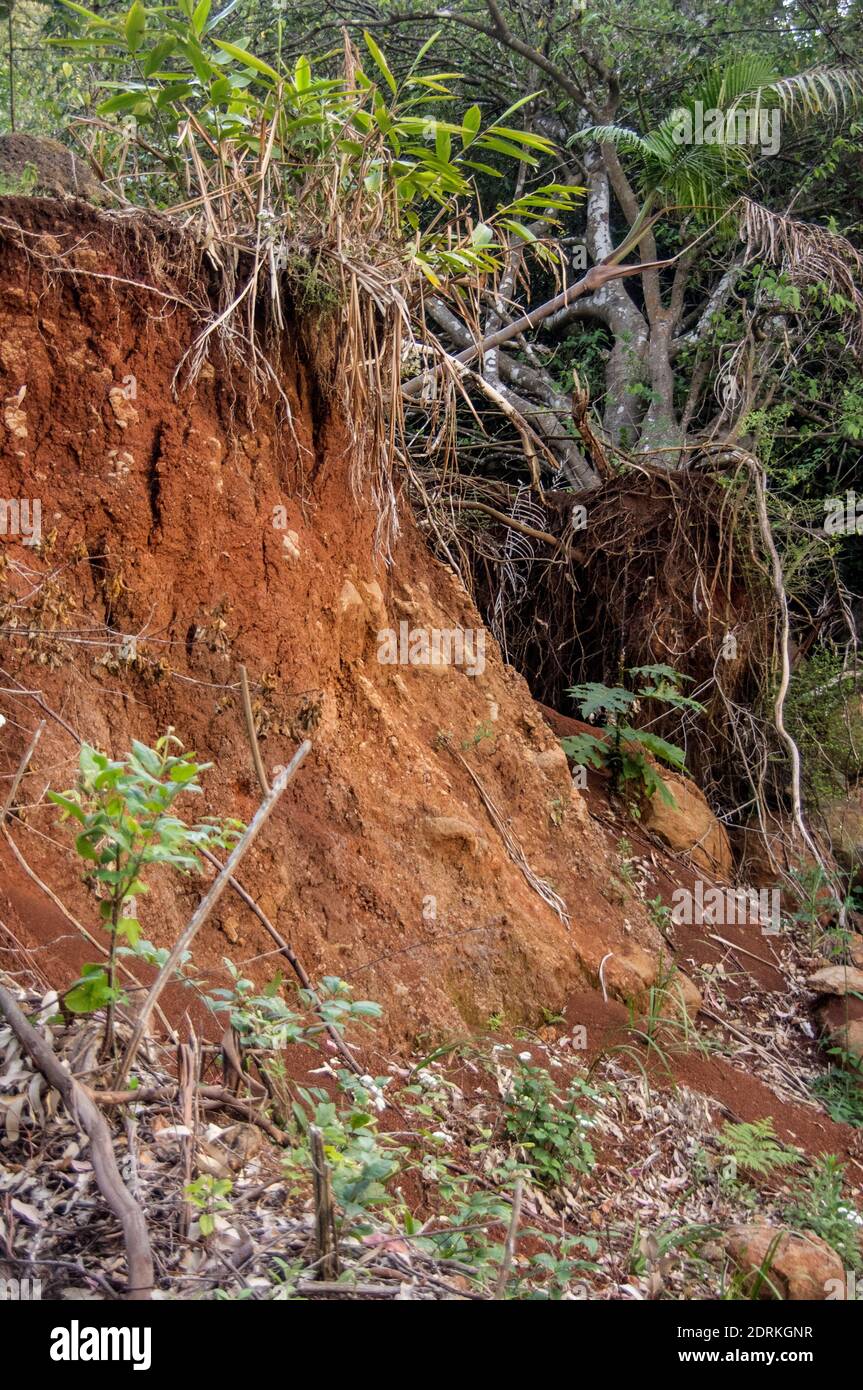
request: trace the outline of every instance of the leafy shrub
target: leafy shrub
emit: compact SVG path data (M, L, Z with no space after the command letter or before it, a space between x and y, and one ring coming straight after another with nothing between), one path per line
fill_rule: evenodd
M832 1066L828 1071L816 1078L812 1085L812 1091L835 1122L863 1128L863 1073L859 1067L852 1070L839 1066Z
M298 1097L293 1106L297 1142L287 1153L284 1160L287 1173L296 1178L311 1172L312 1160L308 1140L309 1125L314 1125L322 1131L325 1156L330 1166L334 1199L347 1218L356 1219L371 1208L387 1200L386 1184L402 1167L406 1150L378 1134L373 1109L373 1095L361 1085L353 1085L346 1074L341 1074L338 1099L334 1100L321 1088L298 1088Z
M117 960L122 940L134 954L154 951L150 944L140 940L140 924L134 908L135 900L149 889L141 875L154 865L165 865L182 874L202 871L198 848L231 846L242 824L232 819L207 818L191 826L174 814L174 804L182 794L201 794L198 776L211 765L197 763L193 754L183 752L181 742L169 732L151 748L135 740L125 759L114 760L85 743L80 750L78 783L65 793L48 792L49 798L60 808L63 821L74 822L76 833L75 847L86 868L86 880L99 896L99 917L110 938L107 969L99 963L85 965L81 979L64 996L64 1006L74 1012L91 1012L107 1005L106 1050L112 1046L115 1005L124 998L117 986Z
M230 1195L233 1189L232 1179L219 1178L208 1174L202 1174L185 1186L185 1197L199 1212L198 1222L201 1235L207 1237L215 1231L219 1214L231 1211Z
M524 1152L526 1162L536 1180L550 1187L559 1186L572 1171L586 1173L595 1165L595 1155L587 1135L591 1122L580 1107L584 1101L597 1098L595 1090L581 1078L572 1078L564 1096L558 1094L553 1078L544 1068L520 1062L513 1076L511 1088L505 1099L504 1128L508 1138Z
M859 694L855 696L855 676L853 670L844 675L842 654L823 648L795 667L787 700L788 726L799 746L808 792L815 801L825 804L845 794L863 775L863 715L860 708Z
M394 239L435 286L440 276L493 271L510 238L533 244L541 256L549 253L525 223L554 209L569 210L585 190L550 182L478 218L463 218L462 205L474 202L474 173L500 177L488 159L495 156L533 166L555 149L547 138L506 124L533 94L513 103L499 120L483 127L481 108L474 104L455 122L431 114L456 100L446 81L457 74L420 71L437 35L422 46L408 74L397 81L380 46L365 32L366 62L352 52L343 77L318 76L306 56L268 62L242 46L217 37L232 4L213 14L209 1L176 0L150 9L136 0L125 14L99 14L69 0L62 1L80 20L76 38L54 41L70 50L69 59L99 73L102 96L96 112L114 135L118 163L126 163L130 144L148 152L151 194L187 204L189 177L196 179L211 223L232 232L252 220L261 240L280 243L279 264L285 269L292 229L305 237L330 224L335 205L345 213L345 235L366 232L366 254ZM313 295L327 297L329 248L322 239L313 263L293 252L293 262L313 277ZM247 192L259 182L268 190L257 206ZM424 204L450 215L420 219ZM363 219L373 207L374 222Z
M232 987L212 990L205 1000L212 1010L229 1013L231 1026L237 1033L241 1046L274 1052L292 1044L303 1043L313 1045L328 1024L343 1032L346 1023L380 1017L382 1011L379 1005L371 1001L352 1001L350 987L338 977L325 977L315 992L299 988L296 993L298 1001L306 1007L307 1013L302 1015L289 1008L281 996L282 978L281 973L259 991L251 980L242 976L238 968L226 957L223 962L233 982ZM307 1012L313 1007L315 1011L310 1020Z
M863 1269L863 1254L861 1250L860 1235L863 1219L855 1210L852 1201L844 1197L844 1166L836 1156L823 1153L802 1178L785 1210L785 1219L800 1231L811 1230L827 1242L841 1258L846 1268Z

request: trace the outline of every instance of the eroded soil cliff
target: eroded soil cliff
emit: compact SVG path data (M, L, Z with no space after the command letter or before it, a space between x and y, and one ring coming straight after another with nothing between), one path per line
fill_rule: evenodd
M378 635L383 629L480 630L480 620L465 591L430 555L405 506L391 566L375 553L373 508L351 485L351 450L344 426L327 406L314 363L328 326L312 322L286 331L280 350L280 377L292 418L270 400L250 412L243 382L224 378L217 359L205 366L192 389L177 389L174 372L202 326L201 258L187 259L178 236L76 205L35 199L0 202L0 497L41 503L41 544L8 533L2 540L2 728L0 775L11 777L40 718L48 723L9 827L27 863L78 920L97 933L95 903L44 792L73 782L79 738L121 755L134 737L150 743L169 726L214 767L205 776L206 812L250 819L259 800L239 695L239 664L247 665L266 766L285 764L300 739L311 737L314 750L241 870L243 882L313 974L335 973L385 1006L389 1034L406 1037L474 1025L505 1009L508 1019L536 1022L597 976L620 998L636 995L654 978L662 941L638 904L611 890L611 853L571 781L565 759L521 677L504 665L490 636L484 635L484 670L469 675L467 665L380 664ZM56 985L71 978L93 953L0 841L3 921L21 944L38 947ZM272 972L271 941L234 895L199 938L195 961L215 979L226 954L262 978ZM145 933L161 945L173 940L196 902L199 884L164 877L141 909ZM549 884L567 906L564 920L543 900L519 862L519 848L533 875Z

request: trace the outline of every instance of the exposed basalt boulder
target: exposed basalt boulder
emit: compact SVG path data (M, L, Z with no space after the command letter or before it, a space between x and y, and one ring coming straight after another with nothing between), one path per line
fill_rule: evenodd
M725 1248L743 1279L744 1296L792 1301L821 1300L836 1296L836 1290L845 1288L845 1274L841 1258L825 1241L811 1232L798 1233L765 1224L732 1227L725 1235Z
M806 986L817 994L841 996L851 993L863 994L863 969L852 966L832 965L820 969L808 977Z
M693 863L721 881L731 881L734 870L733 856L727 833L712 811L703 793L691 780L662 769L660 776L674 798L674 804L667 803L659 794L654 794L645 805L642 823L661 838L674 853L687 854Z

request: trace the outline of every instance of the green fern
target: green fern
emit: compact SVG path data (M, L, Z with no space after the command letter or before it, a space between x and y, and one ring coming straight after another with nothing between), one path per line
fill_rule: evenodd
M730 1153L739 1167L759 1176L766 1176L777 1171L794 1166L801 1161L801 1154L786 1147L777 1139L771 1118L767 1117L751 1123L736 1123L726 1122L719 1137L719 1144Z

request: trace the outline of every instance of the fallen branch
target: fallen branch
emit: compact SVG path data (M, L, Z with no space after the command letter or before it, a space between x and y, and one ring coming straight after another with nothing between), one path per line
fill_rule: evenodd
M179 963L227 887L232 874L260 833L280 798L312 747L310 740L305 740L280 774L231 853L223 868L202 899L186 927L178 938L154 982L137 1018L122 1061L115 1079L115 1086L120 1089L133 1063L147 1029L150 1017L165 987L172 979Z
M728 940L714 933L707 932L709 938L729 948L733 951L749 957L758 961L764 964L776 972L781 973L781 968L777 963L768 961L765 957L756 954L739 945Z
M233 1111L260 1128L282 1147L290 1142L289 1136L265 1116L253 1105L219 1087L200 1086L197 1093L205 1103L206 1108L222 1108Z
M315 1125L309 1125L309 1133L313 1179L317 1265L321 1281L332 1281L339 1279L340 1267L336 1234L335 1214L329 1168L326 1159L322 1131Z
M270 788L263 762L254 721L247 671L244 664L239 667L242 701L248 739L257 777L264 797L269 796Z
M49 1045L27 1019L8 991L0 985L0 1008L16 1036L48 1083L60 1093L74 1122L89 1138L91 1159L96 1180L103 1197L122 1225L127 1257L127 1298L132 1301L150 1300L154 1271L149 1238L143 1213L122 1182L116 1163L111 1132L88 1091L65 1070Z
M290 1142L289 1135L272 1122L250 1102L232 1094L221 1087L199 1084L195 1089L195 1095L203 1104L202 1108L213 1110L221 1108L232 1111L260 1128L282 1147ZM174 1083L169 1086L123 1090L86 1090L90 1098L97 1106L108 1108L130 1104L140 1105L168 1101L175 1103L180 1095L180 1083Z
M405 383L402 389L404 395L410 398L418 396L426 385L439 377L445 365L466 363L531 329L550 315L566 307L582 296L599 290L610 281L643 274L647 270L660 269L673 264L673 260L645 262L632 266L614 264L611 257L604 262L592 266L584 277L552 299L448 359L445 363L429 369Z
M515 1255L521 1211L523 1191L523 1180L519 1177L516 1181L513 1193L511 1216L507 1234L505 1241L503 1255L495 1287L495 1299L500 1300L504 1298L507 1284Z

